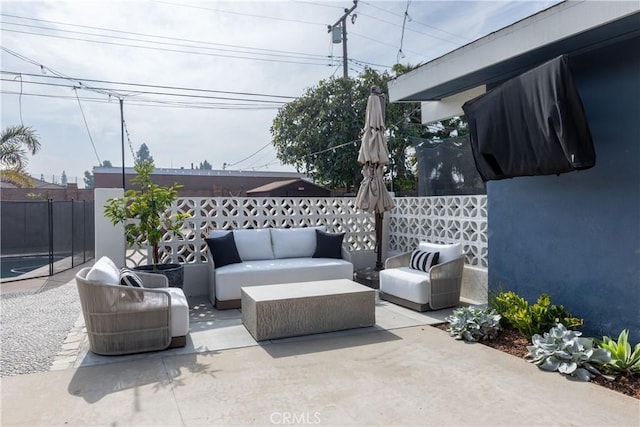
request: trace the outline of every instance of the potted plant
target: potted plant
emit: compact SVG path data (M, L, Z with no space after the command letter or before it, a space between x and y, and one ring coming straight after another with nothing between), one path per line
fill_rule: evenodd
M145 242L152 247L152 265L134 267L138 269L163 274L168 277L170 286L182 287L183 275L183 266L179 264L161 264L159 257L159 242L167 231L178 234L184 222L190 215L186 213L180 213L170 214L169 210L177 198L177 191L183 185L160 186L153 183L150 176L154 169L153 160L145 160L135 164L134 168L137 175L130 181L140 189L131 189L126 191L122 197L108 199L104 208L105 215L114 224L124 224L126 241L129 246L140 246Z

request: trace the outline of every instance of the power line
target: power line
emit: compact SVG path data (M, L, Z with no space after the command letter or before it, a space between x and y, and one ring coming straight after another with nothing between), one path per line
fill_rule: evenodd
M195 9L212 11L216 12L257 18L266 19L289 22L300 23L314 25L327 26L323 23L293 19L261 15L252 14L221 9L208 8L206 7L189 5L158 0L155 1L158 3L162 3L174 6L177 6L185 8L191 8Z
M335 64L306 62L298 61L280 60L264 58L257 58L232 55L218 54L203 52L187 51L176 49L135 45L123 43L111 42L96 40L90 40L79 38L37 33L1 28L1 31L47 37L86 42L134 48L179 53L226 58L251 60L280 63L296 64L301 65L330 66ZM314 58L308 58L311 60Z
M252 154L246 157L241 160L234 163L224 163L224 166L234 166L245 161L259 153L261 151L268 147L271 143L272 142L269 142L263 146L255 152Z
M26 17L15 15L0 13L1 16L34 21L87 29L139 36L144 37L201 44L215 46L229 47L247 50L252 50L297 55L301 56L322 57L324 55L311 54L300 52L287 51L263 48L259 48L239 45L217 43L198 40L179 38L149 34L120 30L69 23ZM96 34L98 36L102 35Z
M465 42L470 42L471 39L437 27L418 21L414 19L411 19L411 22L447 34L461 39ZM362 3L368 6L386 13L390 14L394 16L403 18L404 16L403 14L397 13L380 7L372 3L366 1L362 1ZM432 37L436 37L425 33L423 33L413 29L409 29L409 31L413 31L422 34ZM395 24L388 22L392 25L399 25Z
M78 96L76 88L74 87L73 89L77 99L78 104L80 108L81 113L89 138L95 154L99 164L101 165L102 163L99 156L94 142L87 122L82 106L82 105Z
M252 105L242 104L220 103L201 103L177 102L153 100L146 100L138 98L137 101L129 101L127 105L134 106L157 107L169 107L189 109L204 109L227 110L268 110L279 109L280 106L269 105L261 106L256 104ZM23 92L22 96L28 96L69 100L77 100L74 96L57 95L47 94L40 94ZM93 97L80 97L81 101L97 103L112 103L108 99ZM3 90L0 90L0 94L15 95L20 95L20 92Z
M34 60L9 49L1 45L0 48L11 55L15 57L31 64L39 67L43 74L45 74L45 69L57 76L64 78L80 85L85 89L92 90L96 92L110 96L121 97L122 95L114 91L106 91L98 89L93 88L89 86L83 85L82 82L78 82L70 77L63 74Z
M259 93L226 91L195 88L173 86L157 85L116 81L80 78L73 78L73 80L120 85L131 86L165 89L188 91L192 91L208 93L217 93L238 95L255 96L290 99L296 99L296 97L292 96L265 94ZM61 79L69 79L66 77L52 76L35 74L31 73L16 72L0 70L0 73L5 74L42 78Z
M126 123L126 122L123 118L122 122L123 126L126 136L128 143L132 156L134 163L136 162L136 158L128 129Z
M355 32L351 31L350 35L355 35L355 36L381 44L392 48L395 50L396 49L396 45L395 45L363 35ZM416 55L423 56L425 52L422 52L422 53L409 50L404 50L407 52L412 53Z
M330 8L338 9L343 10L343 7L339 6L332 5L320 3L313 2L309 1L295 0L290 0L296 3L305 4Z
M134 90L133 89L127 91L130 96L138 94L149 95L158 95L172 97L197 98L200 99L215 99L250 102L258 102L268 104L274 104L283 105L282 101L256 99L252 99L229 97L215 96L201 95L183 94L166 92L150 91ZM24 81L24 83L56 87L73 88L77 86L71 84L62 84L46 82ZM108 88L98 88L92 87L91 90L99 90L108 91ZM4 78L0 78L0 81L13 81L15 80Z
M188 44L167 42L147 40L129 37L116 36L109 34L105 35L85 32L81 31L75 31L39 26L22 24L0 21L0 24L16 26L48 31L54 31L79 35L86 36L99 37L153 44L185 48L200 49L227 52L278 57L323 61L327 61L327 57L321 55L311 54L276 53L272 52L261 52L239 51L236 49L230 49L217 47L201 46L197 46ZM48 34L25 32L28 34L62 38L64 37L53 34ZM80 39L89 42L101 42L100 40L96 40ZM71 38L74 41L79 39ZM6 30L11 32L16 30Z
M409 16L408 11L410 6L411 0L407 0L407 4L403 19L401 38L400 43L400 47L398 51L396 63L400 63L400 57L404 58L405 56L402 50L405 32L405 27L407 20Z

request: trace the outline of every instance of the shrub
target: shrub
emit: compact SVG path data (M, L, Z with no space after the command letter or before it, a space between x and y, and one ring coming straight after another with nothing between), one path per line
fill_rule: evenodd
M515 328L529 340L536 334L541 334L560 323L571 329L575 328L583 324L583 320L572 316L570 312L566 311L562 305L552 305L549 295L544 293L540 295L536 303L531 305L523 298L511 291L507 292L501 292L495 295L490 298L489 305L497 311L505 320L509 324Z
M449 323L449 331L451 335L457 339L463 339L466 341L476 341L488 339L493 339L497 336L500 329L500 320L501 316L492 309L486 308L483 309L475 307L464 307L454 310L452 316L445 318Z
M525 356L542 369L550 371L557 371L563 374L571 376L583 381L588 381L600 373L592 364L607 364L611 358L609 351L602 348L594 348L592 339L581 337L581 332L568 330L560 323L542 336L535 334L532 339L533 346L527 346L529 353Z
M610 352L611 359L608 363L602 364L601 368L606 372L613 373L617 373L640 374L640 343L636 344L633 350L628 341L628 330L623 330L619 335L616 342L608 336L604 336L602 340L595 340L597 345Z

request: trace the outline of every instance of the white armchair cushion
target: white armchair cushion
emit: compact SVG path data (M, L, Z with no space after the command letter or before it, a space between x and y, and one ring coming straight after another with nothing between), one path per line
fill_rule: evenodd
M237 249L241 259L244 261L274 259L274 256L271 243L271 231L267 228L262 229L249 229L235 230L233 231Z
M164 288L163 291L169 293L171 296L171 336L173 337L186 336L189 330L189 305L182 289L178 288Z
M439 257L438 262L439 264L451 261L457 258L462 255L462 247L461 243L449 244L437 244L423 241L419 243L418 249L422 251L429 252L439 252Z
M273 251L276 259L310 257L314 254L316 247L316 235L315 230L326 231L326 226L319 226L317 227L291 228L287 229L271 229L271 237L273 245Z
M94 282L98 282L103 284L120 285L120 271L110 258L103 256L97 261L87 274L86 280Z
M380 291L395 296L420 304L424 304L429 303L429 297L431 292L429 274L409 267L398 267L379 271L379 281Z

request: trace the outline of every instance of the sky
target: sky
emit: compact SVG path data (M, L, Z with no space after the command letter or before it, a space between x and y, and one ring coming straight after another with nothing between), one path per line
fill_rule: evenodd
M191 0L69 1L1 1L0 6L1 128L23 124L36 130L43 147L35 156L30 156L28 170L34 177L59 182L63 171L69 181L84 187L83 174L107 159L116 167L122 166L121 101L125 127L124 166L133 167L133 155L145 142L158 168L191 168L206 160L216 169L272 171L295 171L291 166L281 164L271 143L270 127L280 107L326 79L343 76L342 43L333 44L327 27L338 21L354 1L195 1ZM414 65L427 62L474 40L552 6L559 1L360 1L347 20L348 75L354 77L367 65L382 72L398 62Z

